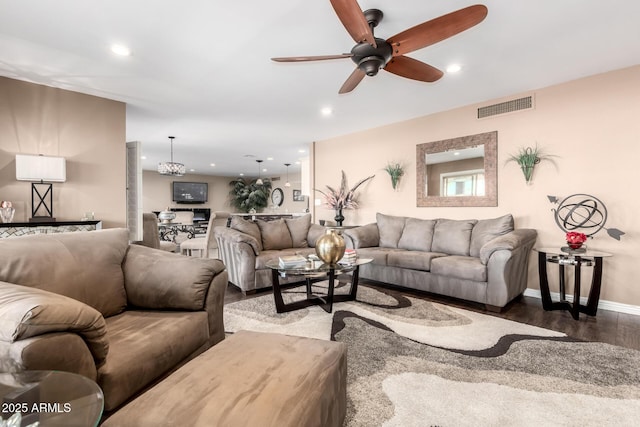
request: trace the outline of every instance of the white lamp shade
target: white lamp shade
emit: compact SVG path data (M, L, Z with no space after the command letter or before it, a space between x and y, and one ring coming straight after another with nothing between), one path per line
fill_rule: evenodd
M16 180L23 181L66 182L66 163L65 158L61 157L44 156L40 155L28 155L16 154Z

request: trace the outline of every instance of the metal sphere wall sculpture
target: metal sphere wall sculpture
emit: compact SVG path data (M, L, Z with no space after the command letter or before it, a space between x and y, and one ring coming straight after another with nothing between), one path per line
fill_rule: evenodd
M591 237L604 228L610 237L619 240L625 233L619 229L613 228L605 228L607 217L607 210L605 205L595 196L580 193L568 196L561 200L555 196L547 196L550 202L557 204L557 208L552 209L556 223L564 233L574 231L581 232Z

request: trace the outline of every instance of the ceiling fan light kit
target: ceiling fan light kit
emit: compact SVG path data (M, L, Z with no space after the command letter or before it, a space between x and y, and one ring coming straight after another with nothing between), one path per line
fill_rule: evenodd
M425 63L406 56L405 54L428 46L453 36L474 26L483 21L488 12L485 5L473 5L447 14L415 26L385 40L374 36L374 29L381 21L384 15L380 9L369 9L362 12L356 0L330 0L335 12L347 31L357 44L352 48L350 54L335 55L271 58L277 62L297 62L347 58L350 57L357 67L347 79L339 90L340 94L351 92L366 76L374 77L382 69L402 77L424 82L435 82L445 74L441 70Z

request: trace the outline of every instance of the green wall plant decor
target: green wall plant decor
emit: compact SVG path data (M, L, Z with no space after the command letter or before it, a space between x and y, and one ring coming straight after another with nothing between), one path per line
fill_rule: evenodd
M516 162L521 168L527 184L530 185L532 180L535 165L539 163L543 160L549 160L554 156L546 154L536 145L535 147L521 147L516 154L512 154L507 160L506 163L511 162Z
M404 167L399 163L389 163L384 169L390 176L393 190L396 190L401 177L404 175Z

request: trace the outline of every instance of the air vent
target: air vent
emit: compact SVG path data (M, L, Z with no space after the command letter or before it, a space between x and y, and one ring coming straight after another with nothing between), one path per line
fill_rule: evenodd
M477 118L480 119L497 115L519 111L533 108L533 95L508 101L478 108L477 113Z

